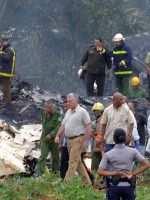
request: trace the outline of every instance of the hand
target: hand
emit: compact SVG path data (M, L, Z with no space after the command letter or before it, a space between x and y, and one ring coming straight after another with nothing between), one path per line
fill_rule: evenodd
M126 143L125 141L126 144L130 144L132 138L130 138L132 137L128 135L126 138Z
M121 178L125 178L130 179L132 178L132 173L130 172L125 172L124 175L121 176Z
M83 143L82 148L84 149L88 147L88 143L89 143L86 139Z
M117 175L120 175L122 177L120 178L125 178L126 176L126 172L121 171L117 171Z
M134 147L135 147L135 142L132 138L131 142L131 146Z
M51 139L53 137L51 135L47 135L45 138L45 139L48 143Z
M97 50L102 51L103 50L102 46L100 46L98 47L97 45Z
M60 141L59 136L56 136L55 139L55 143L59 144Z
M100 144L100 148L101 152L105 152L105 145L104 144Z
M111 69L107 69L106 74L109 75L110 75L110 73Z
M123 63L121 62L120 61L119 66L123 66Z
M84 70L84 66L80 66L80 69Z

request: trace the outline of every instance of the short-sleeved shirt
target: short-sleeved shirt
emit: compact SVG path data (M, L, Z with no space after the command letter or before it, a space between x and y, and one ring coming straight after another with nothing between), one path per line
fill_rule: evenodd
M137 89L139 90L131 89L129 91L129 98L144 98L148 97L148 95L145 89L141 88Z
M114 144L113 138L113 134L116 129L119 128L120 128L126 131L127 135L128 133L128 132L130 124L134 123L134 121L133 117L130 112L129 108L128 108L124 105L123 105L117 109L112 104L105 109L101 120L101 124L106 124L106 129L104 137L106 141L107 144Z
M100 163L99 167L106 169L108 163L110 163L110 171L127 171L132 172L133 168L133 162L135 161L140 162L145 159L136 148L134 148L127 146L124 144L116 144L113 149L105 153Z
M135 161L140 162L145 159L136 148L129 147L124 144L116 144L113 149L105 153L99 165L100 168L102 168L106 169L108 162L110 165L110 171L115 171L132 172L134 163L133 162ZM124 186L124 183L123 185L119 184L121 185L119 186Z
M75 137L73 136L78 136L82 134L86 134L86 129L87 125L91 123L91 120L89 115L87 111L83 108L78 105L74 111L73 111L70 109L68 110L62 123L64 125L65 129L65 136L68 138Z
M150 52L149 52L146 57L145 62L148 66L150 69Z

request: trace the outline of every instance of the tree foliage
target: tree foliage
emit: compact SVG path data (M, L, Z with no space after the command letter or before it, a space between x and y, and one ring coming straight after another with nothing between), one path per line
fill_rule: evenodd
M125 36L142 32L148 30L150 26L149 20L150 16L148 10L149 1L121 0L92 0L94 1L86 0L54 0L44 0L46 1L38 0L22 0L4 1L0 0L0 5L1 9L0 13L1 27L1 35L9 35L11 38L12 44L16 50L17 55L16 70L16 74L33 83L38 85L43 88L58 92L65 93L72 91L78 91L78 89L81 85L81 81L78 80L77 73L80 64L80 60L84 52L89 44L93 43L93 39L98 36L102 36L106 47L111 48L112 44L111 42L113 35L119 32Z

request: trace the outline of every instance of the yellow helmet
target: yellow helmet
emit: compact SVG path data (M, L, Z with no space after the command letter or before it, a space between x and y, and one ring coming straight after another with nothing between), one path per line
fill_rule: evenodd
M131 81L132 86L135 86L139 84L140 83L140 79L137 77L133 77Z
M103 111L104 109L104 105L102 103L98 102L94 104L92 108L92 111L97 110Z

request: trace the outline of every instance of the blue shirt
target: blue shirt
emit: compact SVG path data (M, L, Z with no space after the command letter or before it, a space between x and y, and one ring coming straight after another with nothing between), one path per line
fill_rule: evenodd
M63 147L67 147L67 137L66 139L65 134L63 134L63 141L62 145Z
M62 145L63 147L67 147L67 138L65 136L65 132L63 135L63 140ZM64 117L63 115L62 120L63 122Z

